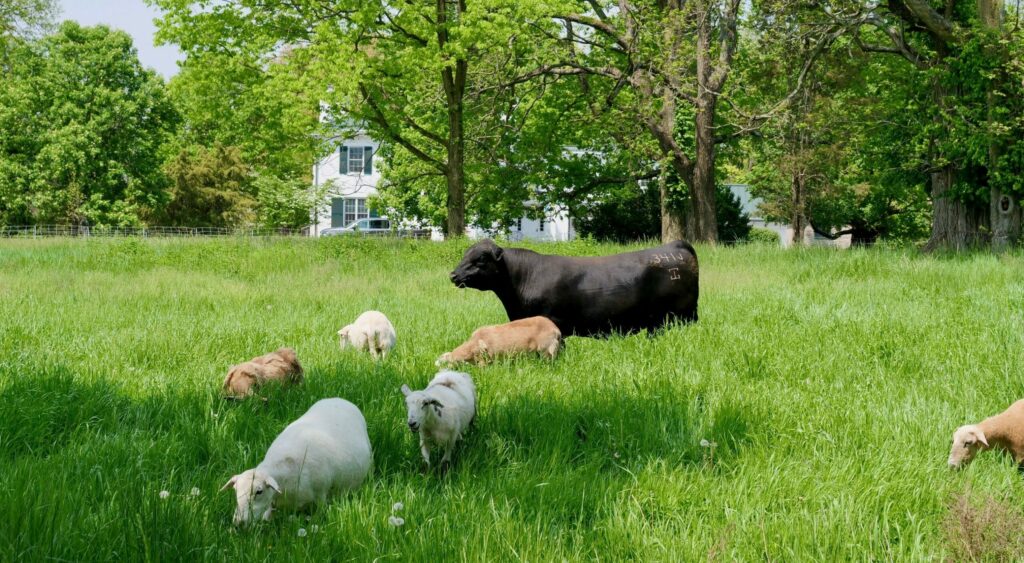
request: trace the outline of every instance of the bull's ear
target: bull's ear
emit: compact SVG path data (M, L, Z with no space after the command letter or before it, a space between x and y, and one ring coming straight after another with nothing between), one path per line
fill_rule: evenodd
M503 258L503 250L500 246L494 245L493 255L495 260L500 262Z

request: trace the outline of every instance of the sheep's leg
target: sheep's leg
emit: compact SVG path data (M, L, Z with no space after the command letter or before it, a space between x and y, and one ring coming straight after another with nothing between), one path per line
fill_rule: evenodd
M450 467L451 461L451 455L458 437L445 444L445 449L444 454L439 464L440 467L446 470Z
M425 440L421 438L420 445L421 454L428 469L430 466L430 449Z

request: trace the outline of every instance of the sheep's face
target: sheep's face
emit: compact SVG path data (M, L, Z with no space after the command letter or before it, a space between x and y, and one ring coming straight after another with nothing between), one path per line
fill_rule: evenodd
M441 418L443 415L443 406L436 399L421 391L412 392L407 385L403 385L401 390L405 398L408 414L407 425L413 433L419 432L422 427L431 420L435 418Z
M223 486L221 491L233 486L236 495L237 505L233 520L235 526L245 525L258 520L270 521L275 496L280 493L280 487L273 477L262 471L251 469L234 476Z
M346 349L351 343L350 338L351 324L338 331L338 335L340 340L339 344L341 349Z
M498 246L489 238L474 245L467 250L462 260L450 275L451 281L458 287L467 287L482 290L489 290L496 287L505 271L503 256L503 249Z
M954 432L952 445L950 455L948 460L948 464L951 469L959 468L971 462L978 451L989 447L987 440L982 431L975 425L967 425L959 428Z

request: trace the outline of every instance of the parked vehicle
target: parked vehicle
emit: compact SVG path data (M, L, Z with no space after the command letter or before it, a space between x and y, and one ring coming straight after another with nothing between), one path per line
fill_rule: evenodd
M429 230L422 229L404 230L393 229L389 220L381 218L364 218L355 221L344 227L334 227L322 230L319 236L356 235L392 235L402 237L425 238L429 238L430 234Z

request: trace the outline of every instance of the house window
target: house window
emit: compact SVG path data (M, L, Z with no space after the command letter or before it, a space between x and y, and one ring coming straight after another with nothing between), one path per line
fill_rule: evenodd
M366 218L370 216L367 206L367 200L364 198L349 198L344 200L344 227L355 221Z
M364 147L349 147L348 154L348 169L350 173L358 173L362 172L364 165Z
M339 173L344 175L351 174L359 174L368 175L373 174L372 159L373 161L373 147L350 146L342 145L340 148Z

